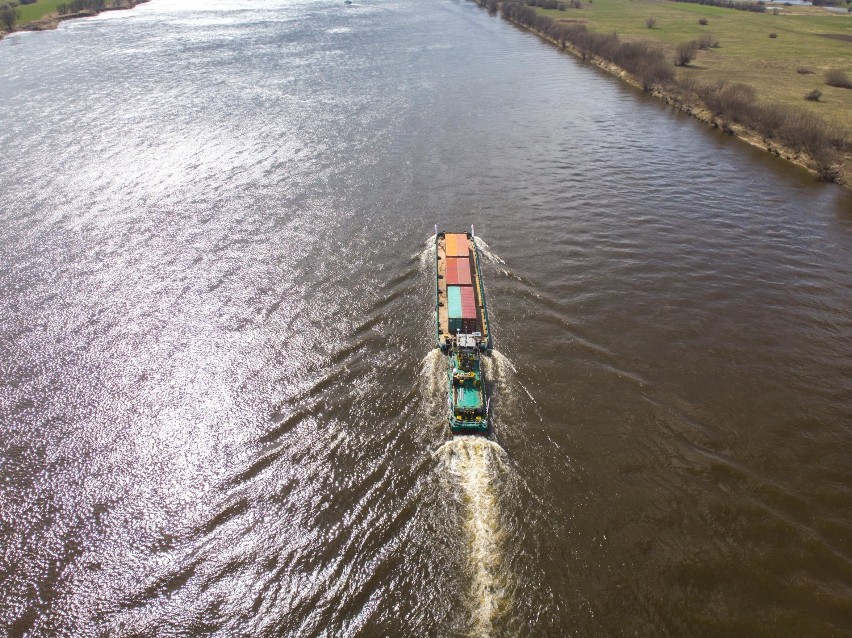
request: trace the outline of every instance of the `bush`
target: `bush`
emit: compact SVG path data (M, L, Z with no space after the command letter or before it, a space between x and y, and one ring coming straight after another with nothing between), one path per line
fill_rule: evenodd
M799 74L805 75L810 74L815 74L816 72L813 68L802 66L801 66L797 68L796 72Z
M1 28L7 31L12 31L20 16L20 9L6 7L0 11L0 28Z
M775 39L778 37L777 33L773 32L769 34L769 38L774 39Z
M842 70L838 69L833 69L826 72L825 79L825 83L830 86L841 88L848 88L852 89L852 82Z
M656 23L657 22L655 17L648 17L645 22L646 25L648 29L652 29L655 27Z
M695 57L699 48L697 41L690 41L692 42L681 43L676 50L674 62L675 66L687 66Z
M711 48L719 48L719 42L717 38L711 34L704 34L696 41L698 46L701 50L705 50Z
M822 95L822 92L818 89L815 89L805 95L805 100L812 101L819 102Z
M716 115L724 115L736 122L742 121L744 114L749 112L756 101L756 90L748 84L720 82L714 85L704 86L700 95L707 107Z
M704 26L708 25L709 21L705 17L704 19L703 17L698 20L698 24L702 26Z

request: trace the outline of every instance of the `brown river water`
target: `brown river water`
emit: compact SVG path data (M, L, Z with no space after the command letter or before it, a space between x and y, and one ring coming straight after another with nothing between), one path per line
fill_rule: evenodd
M666 108L465 1L156 0L132 10L64 23L55 32L15 35L0 42L0 633L18 637L393 637L512 636L852 637L852 195ZM492 384L495 429L489 438L452 438L445 422L444 361L433 348L433 256L428 246L434 223L449 231L477 225L496 350L485 367Z

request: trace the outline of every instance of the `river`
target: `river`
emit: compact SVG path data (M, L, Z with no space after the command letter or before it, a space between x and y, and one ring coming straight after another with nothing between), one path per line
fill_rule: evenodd
M852 195L688 118L476 7L459 1L155 0L134 9L63 23L56 32L14 35L0 42L0 539L0 634L18 637L597 636L852 637ZM496 349L485 367L493 386L494 431L489 438L452 438L446 425L443 359L433 349L433 225L449 231L477 227Z

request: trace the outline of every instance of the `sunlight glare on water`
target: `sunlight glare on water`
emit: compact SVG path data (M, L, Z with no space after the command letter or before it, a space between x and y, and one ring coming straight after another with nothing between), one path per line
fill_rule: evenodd
M814 638L850 636L852 457L852 196L677 113L465 1L153 0L134 9L63 22L55 31L13 34L0 42L0 370L0 636L39 638L483 636L587 637L636 635ZM435 346L433 229L475 229L496 351L483 362L494 422L491 438L452 437L447 426L446 359Z

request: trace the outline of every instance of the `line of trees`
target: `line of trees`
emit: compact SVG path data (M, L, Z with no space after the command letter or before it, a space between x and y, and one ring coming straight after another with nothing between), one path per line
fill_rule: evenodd
M816 161L823 176L829 179L836 178L836 164L840 159L840 152L852 150L852 143L844 138L842 131L829 124L823 119L797 108L776 104L759 103L754 87L741 83L720 82L709 84L702 83L693 78L684 78L678 84L678 89L683 93L694 95L713 113L729 122L741 124L757 132L769 140L775 140L794 151L807 153Z
M86 10L99 11L103 11L107 5L106 0L70 0L70 2L62 3L57 6L57 10L60 15L65 15L71 13L75 13Z
M555 41L564 49L569 43L581 56L584 60L596 57L614 63L637 77L646 91L651 89L654 85L666 84L674 80L674 71L661 47L652 42L622 42L616 33L604 34L589 31L585 25L573 23L561 23L547 16L540 15L531 7L515 2L504 2L502 9L503 16L524 26L532 28Z
M746 0L673 0L677 2L692 3L696 4L713 6L760 13L766 12L766 4L761 0L756 1Z
M133 8L140 0L69 0L71 1L61 3L57 6L57 10L60 15L65 15L82 11L94 11L98 12L110 9Z

